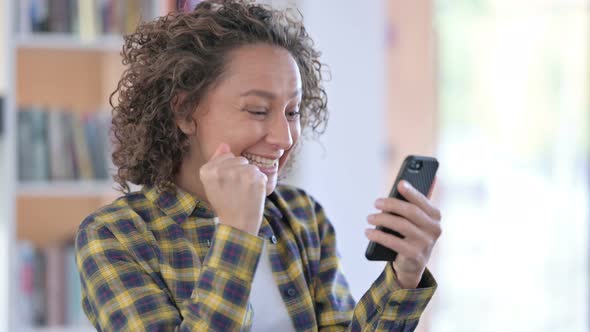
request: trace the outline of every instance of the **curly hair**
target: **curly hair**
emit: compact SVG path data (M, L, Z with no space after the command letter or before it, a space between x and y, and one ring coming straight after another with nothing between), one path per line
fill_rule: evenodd
M264 43L283 48L290 52L298 65L302 81L301 124L304 134L309 130L315 139L325 131L328 118L327 96L322 84L322 64L319 60L320 55L303 25L301 14L294 16L290 10L281 11L243 0L213 0L200 2L192 12L174 12L146 23L141 23L134 32L124 37L124 45L121 53L125 69L115 91L111 94L110 103L113 109L112 127L113 147L112 159L117 171L113 178L120 186L120 191L129 192L129 183L140 185L152 185L164 190L172 189L171 184L189 147L188 137L178 128L174 118L189 118L210 87L221 79L227 64L228 53L241 46L259 43Z

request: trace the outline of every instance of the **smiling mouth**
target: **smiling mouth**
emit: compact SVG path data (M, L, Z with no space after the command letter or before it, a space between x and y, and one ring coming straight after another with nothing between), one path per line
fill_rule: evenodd
M246 158L252 164L265 169L274 168L278 166L278 159L270 159L255 155L248 153L243 153L242 156Z

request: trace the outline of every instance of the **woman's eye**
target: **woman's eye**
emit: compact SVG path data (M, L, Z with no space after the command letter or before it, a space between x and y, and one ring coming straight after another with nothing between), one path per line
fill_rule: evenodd
M245 110L249 113L257 116L266 115L267 112L266 111L252 110Z
M255 109L245 109L245 111L255 116L261 117L265 116L269 114L269 110ZM300 115L300 111L290 111L286 112L286 115L289 120L293 120L297 119Z
M294 111L290 112L287 112L287 116L291 119L295 119L299 117L300 115L300 111Z

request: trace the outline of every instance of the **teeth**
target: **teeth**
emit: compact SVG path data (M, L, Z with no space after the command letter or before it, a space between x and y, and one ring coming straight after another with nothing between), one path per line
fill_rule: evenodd
M278 161L279 160L273 159L269 159L247 153L245 153L241 154L254 164L261 167L266 168L274 167Z

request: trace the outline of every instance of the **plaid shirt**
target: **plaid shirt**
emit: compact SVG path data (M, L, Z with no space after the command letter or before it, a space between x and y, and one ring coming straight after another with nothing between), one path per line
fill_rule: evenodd
M273 193L267 197L259 237L222 224L215 225L213 211L206 203L179 189L174 193L162 192L148 187L120 198L87 217L79 227L76 241L77 261L82 283L82 306L91 323L100 331L248 331L254 313L248 301L250 289L263 246L267 246L275 279L295 329L301 331L414 331L420 316L434 292L436 284L430 273L426 271L418 289L402 290L389 263L356 306L341 270L335 242L335 233L321 206L302 190L290 186L278 185Z

